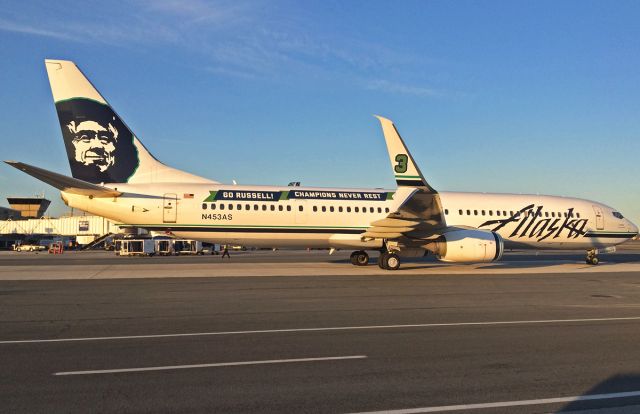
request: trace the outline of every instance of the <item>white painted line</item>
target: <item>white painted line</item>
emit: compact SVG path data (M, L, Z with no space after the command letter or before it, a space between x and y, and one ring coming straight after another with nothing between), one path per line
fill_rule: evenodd
M430 413L465 410L496 408L536 405L582 401L599 400L634 397L640 396L640 391L633 391L629 392L625 392L605 394L598 394L542 399L499 402L490 403L468 404L443 406L427 407L407 409L376 411L353 413L355 414L407 414Z
M15 344L38 343L61 342L88 341L123 340L130 339L149 339L179 337L210 336L242 335L251 334L267 334L301 332L318 332L337 331L360 330L371 330L417 328L459 327L470 326L526 325L533 324L551 324L574 323L602 322L621 321L636 321L640 320L640 316L632 317L594 318L571 319L531 320L509 321L465 322L451 323L436 323L414 324L384 325L353 326L306 328L296 328L265 330L229 331L162 334L119 336L42 339L8 340L0 341L0 345L5 344Z
M270 364L293 363L327 361L343 360L364 359L368 357L364 355L357 355L353 356L323 357L311 358L289 359L254 361L245 361L235 362L183 365L144 367L115 369L57 372L52 375L58 376L81 375L106 374L155 371L174 370L219 367L241 366Z

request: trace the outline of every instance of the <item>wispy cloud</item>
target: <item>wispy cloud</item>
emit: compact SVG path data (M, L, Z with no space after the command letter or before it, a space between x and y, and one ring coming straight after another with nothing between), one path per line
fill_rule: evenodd
M441 97L445 95L444 93L431 88L420 86L402 84L379 79L375 80L371 80L363 82L366 89L398 94L402 94L426 97Z
M51 30L44 29L33 26L26 24L17 23L8 21L4 19L0 18L0 30L8 32L20 33L25 34L38 36L42 36L52 38L66 40L74 40L72 37L62 32Z
M310 14L296 13L295 7L288 6L287 13L279 13L267 3L253 1L243 2L224 0L215 1L195 0L139 0L118 6L87 0L90 4L72 15L64 2L52 4L27 4L19 12L10 10L0 11L0 31L47 37L63 41L106 44L112 46L128 48L144 47L171 48L188 54L192 63L203 70L222 76L290 82L295 79L337 81L364 89L394 94L404 94L428 98L438 98L447 94L441 90L408 82L393 82L386 79L423 79L415 73L422 74L431 63L423 57L400 52L378 43L372 43L344 33L326 30Z

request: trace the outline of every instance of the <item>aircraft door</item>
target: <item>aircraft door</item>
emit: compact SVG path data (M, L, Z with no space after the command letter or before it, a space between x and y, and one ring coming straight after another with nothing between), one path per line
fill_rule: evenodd
M163 223L175 223L177 216L177 194L173 193L164 194L163 203Z
M601 208L597 206L593 206L594 212L595 212L596 222L596 229L599 230L604 230L604 216Z

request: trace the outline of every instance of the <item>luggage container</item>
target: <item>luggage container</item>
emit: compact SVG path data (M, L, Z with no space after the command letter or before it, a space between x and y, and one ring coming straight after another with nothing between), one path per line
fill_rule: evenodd
M165 256L174 254L174 244L173 240L169 239L156 239L155 241L154 239L155 245L155 250L156 254Z
M120 256L152 256L155 254L154 245L154 241L150 239L130 239L126 240L122 240L121 243L119 253Z
M203 250L203 246L201 241L191 240L174 240L174 246L175 254L178 255L198 255L198 254L202 255L204 254Z

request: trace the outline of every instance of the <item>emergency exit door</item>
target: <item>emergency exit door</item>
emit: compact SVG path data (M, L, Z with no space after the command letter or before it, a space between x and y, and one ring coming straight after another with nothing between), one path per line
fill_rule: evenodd
M175 223L177 216L177 194L173 193L164 194L163 205L163 223Z
M603 213L601 208L597 206L593 206L594 212L595 212L596 224L596 229L599 230L604 230L604 218Z

